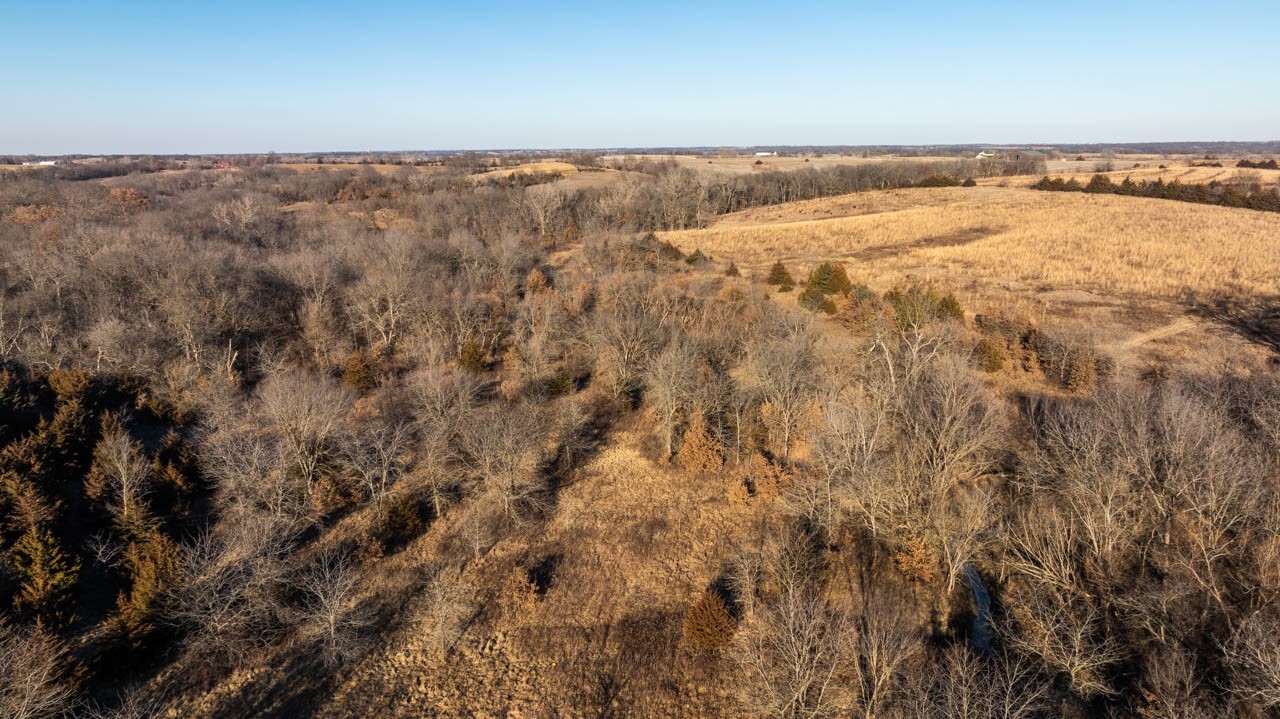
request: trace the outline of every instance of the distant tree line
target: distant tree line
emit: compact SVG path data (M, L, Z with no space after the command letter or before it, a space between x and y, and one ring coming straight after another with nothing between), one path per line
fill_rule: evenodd
M1031 187L1037 190L1119 195L1173 200L1280 213L1280 190L1274 187L1266 188L1255 182L1224 183L1217 181L1198 184L1184 184L1176 180L1166 183L1161 179L1153 181L1135 181L1128 177L1118 184L1105 175L1094 175L1087 184L1074 179L1050 178L1046 176Z
M692 170L669 163L641 163L632 166L632 170L654 175L656 182L641 186L608 189L606 196L615 195L621 191L632 193L631 212L622 222L645 230L671 230L696 226L702 217L719 215L757 207L872 190L883 190L922 186L949 186L980 177L1035 174L1044 170L1044 160L1028 159L985 158L980 160L918 161L887 161L788 171L766 171L744 175L702 176Z
M148 158L148 159L126 162L109 162L65 164L35 168L26 173L43 180L58 180L83 181L125 176L133 174L153 173L171 169L179 169L183 166L178 162Z

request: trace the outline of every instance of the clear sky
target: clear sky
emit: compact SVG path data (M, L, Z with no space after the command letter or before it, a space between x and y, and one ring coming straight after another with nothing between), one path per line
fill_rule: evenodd
M421 2L125 1L0 0L0 153L190 153L282 151L807 144L918 144L1280 139L1280 0L1204 0L819 2L808 0L764 2Z

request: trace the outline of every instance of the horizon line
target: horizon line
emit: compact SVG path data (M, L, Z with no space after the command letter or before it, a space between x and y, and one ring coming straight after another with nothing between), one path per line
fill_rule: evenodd
M1280 139L1191 139L1185 140L1077 141L1019 142L894 143L839 144L805 143L794 144L696 145L599 146L593 147L550 146L459 148L371 149L200 151L176 152L131 151L123 152L79 152L45 153L0 151L2 155L17 157L46 157L50 158L143 156L156 157L209 156L306 155L404 154L411 153L434 154L553 152L585 152L645 154L660 151L687 152L729 149L743 150L838 149L858 150L885 149L1046 147L1119 147L1153 145L1179 145L1280 144Z

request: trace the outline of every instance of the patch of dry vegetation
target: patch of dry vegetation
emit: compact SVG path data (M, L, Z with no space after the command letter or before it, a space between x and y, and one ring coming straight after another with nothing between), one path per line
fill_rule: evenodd
M537 162L526 163L512 167L496 169L476 174L473 178L480 182L493 179L509 178L514 175L543 174L550 174L566 176L575 174L579 171L574 164L561 161L541 161Z

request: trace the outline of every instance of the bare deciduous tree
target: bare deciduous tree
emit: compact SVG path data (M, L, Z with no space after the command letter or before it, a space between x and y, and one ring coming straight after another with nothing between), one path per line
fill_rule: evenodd
M360 577L358 570L345 555L332 551L325 551L303 575L298 587L304 599L301 608L304 635L313 637L319 642L326 664L333 666L345 664L360 654L364 646L362 631L367 627L368 619L356 604Z
M811 550L801 539L776 544L764 565L765 598L755 603L736 640L735 657L747 675L744 679L744 707L750 714L787 719L812 719L834 715L842 688L841 674L851 653L850 642L852 638L847 608L833 605L821 594Z
M882 528L902 515L906 494L903 487L895 482L886 462L894 430L890 397L852 388L831 395L822 402L823 422L816 435L814 459L817 470L816 480L822 483L824 525L834 526L842 514L851 513L876 536L881 536Z
M361 246L361 261L363 272L359 280L349 287L347 307L355 324L371 344L378 348L394 347L409 323L416 315L424 282L420 265L420 253L411 237L396 232L383 235L366 236Z
M933 669L932 685L925 690L931 695L915 708L917 716L953 719L1020 719L1042 716L1050 705L1051 683L1038 672L1031 662L1002 652L990 655L981 655L961 643L946 648L939 664Z
M1040 657L1051 668L1067 676L1073 690L1086 697L1115 693L1108 681L1104 671L1126 658L1125 647L1107 631L1100 612L1086 601L1072 601L1046 594L1040 594L1020 606L1014 615L1019 630L1012 642L1022 650Z
M1233 633L1225 647L1226 653L1225 660L1232 673L1231 691L1235 696L1255 704L1265 710L1272 711L1280 706L1280 631L1276 631L1280 625L1271 618L1261 613L1256 613L1243 621Z
M408 423L401 422L390 424L382 423L360 430L343 442L343 457L345 465L358 481L367 496L381 515L383 504L396 483L408 468L406 455L413 438L413 431Z
M280 442L255 428L244 427L232 429L224 429L211 433L202 444L206 459L206 472L214 481L224 506L230 510L265 511L276 517L290 522L303 516L305 509L306 485L302 476L291 469L286 453Z
M145 498L150 490L151 465L143 453L141 445L132 440L121 421L117 420L104 426L104 434L94 449L94 466L101 474L101 478L105 481L108 505L120 526L129 527L146 513Z
M698 359L690 347L676 339L663 350L650 362L645 374L646 399L655 418L655 428L663 444L663 458L669 458L674 454L676 437L680 427L687 419L689 411L695 403L699 388Z
M272 641L281 634L283 610L276 595L286 581L286 564L282 561L291 543L292 532L269 515L236 514L230 524L222 523L220 536L206 531L184 550L180 562L180 591L167 603L170 620L188 630L187 638L191 651L239 663L243 662L254 649Z
M56 640L39 629L23 633L0 620L0 695L0 715L14 719L43 719L62 716L75 706L75 693L65 674L64 655Z
M304 481L309 495L317 476L319 467L352 401L352 393L346 388L330 380L297 372L288 372L267 378L258 393L258 404L271 429L280 437L288 454Z
M1191 653L1177 646L1160 646L1145 660L1147 675L1144 680L1144 699L1157 716L1173 719L1193 719L1197 717L1223 715L1223 708L1208 700L1204 691L1206 682L1204 674L1198 669Z
M817 389L819 364L815 349L816 337L805 327L799 327L781 338L763 341L749 350L747 365L750 378L763 404L761 410L774 441L777 452L784 460L789 459L792 448L800 433L804 419L811 409L811 402Z
M862 593L860 605L851 627L855 635L851 656L848 661L853 673L854 703L860 715L866 719L889 716L906 684L906 674L920 658L923 647L920 629L912 624L903 610L901 599L882 587L870 587Z
M484 494L498 505L506 517L514 519L522 506L540 504L547 486L540 465L544 450L541 417L533 407L507 407L497 406L475 413L460 436L464 464L478 482Z
M549 228L552 221L568 199L563 189L554 183L528 186L522 194L522 206L527 211L537 228L539 237L545 239L550 235Z
M666 325L676 308L673 298L658 289L652 276L636 274L613 279L601 287L601 304L588 331L588 340L597 357L598 370L608 392L615 397L622 397L638 389L642 373L648 361L662 346L666 333Z

